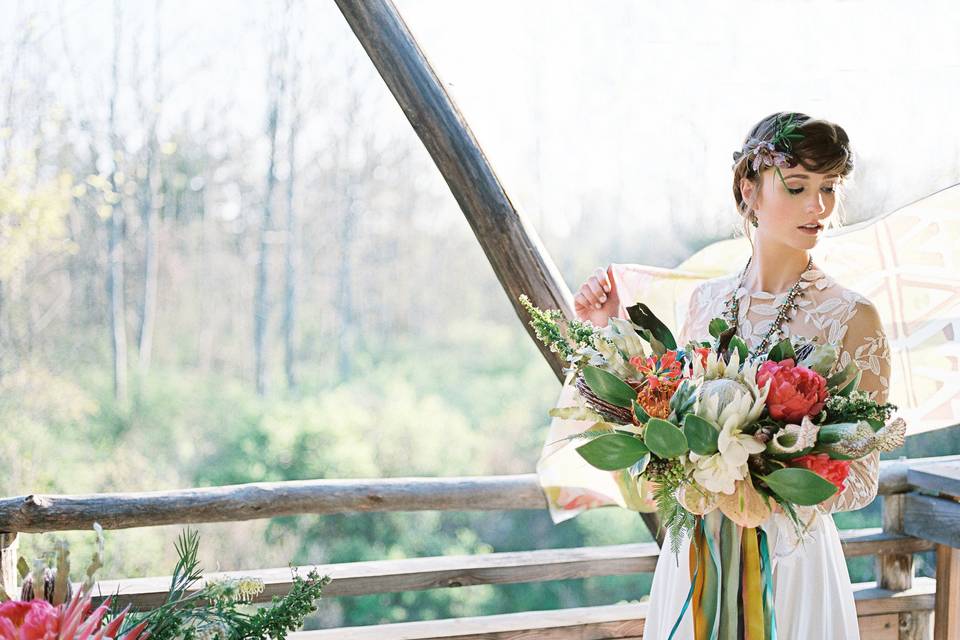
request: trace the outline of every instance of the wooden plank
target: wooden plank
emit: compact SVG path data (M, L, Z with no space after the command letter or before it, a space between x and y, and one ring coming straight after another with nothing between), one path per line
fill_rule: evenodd
M632 544L454 556L430 557L322 565L317 568L324 575L331 575L332 580L323 593L329 597L456 587L484 584L508 584L653 572L660 550L654 543ZM104 596L116 594L116 600L124 606L129 603L139 608L155 607L163 601L170 583L169 576L100 581L94 591ZM849 557L872 554L885 550L926 550L926 542L900 536L888 536L878 528L841 532L845 554ZM273 596L286 594L292 584L290 568L267 569L209 574L209 578L249 576L263 580L266 588L256 601L269 601ZM299 572L304 575L311 567L300 567Z
M880 615L862 616L858 618L859 629L861 638L872 640L899 640L899 614L884 614Z
M854 557L868 555L896 553L901 554L910 554L933 550L936 546L934 542L909 536L885 532L880 528L869 528L871 529L845 530L840 531L842 548L846 557Z
M929 540L952 547L960 547L960 503L951 500L929 496L917 493L911 493L904 496L904 529L907 534Z
M933 578L916 577L912 588L905 591L893 591L877 587L875 582L853 584L858 616L887 614L923 610L933 610L937 583Z
M436 640L445 639L468 640L567 640L616 638L621 640L642 636L642 624L647 612L647 603L639 603L516 613L443 620L423 621L297 632L289 635L291 640ZM899 597L886 590L870 590L866 584L856 585L858 615L863 636L872 640L896 639L898 613L903 607L912 605L932 609L934 581L919 578L912 594Z
M960 640L960 549L952 548L945 545L938 545L937 552L936 579L938 587L936 598L934 618L934 640Z
M908 472L908 481L910 485L920 490L946 494L953 496L960 496L960 460L939 462L911 467Z
M208 522L240 521L289 515L431 510L450 511L472 511L546 509L546 501L535 473L517 475L429 478L332 479L255 483L165 491L68 495L31 495L0 499L0 527L30 533L64 530L88 530L95 521L108 529ZM880 478L880 495L887 495L906 485L907 471L911 465L929 462L928 458L911 461L881 461Z
M461 640L593 640L615 639L624 640L633 637L642 637L648 604L638 603L515 613L429 621L423 621L297 632L287 636L294 640L431 640L447 638Z

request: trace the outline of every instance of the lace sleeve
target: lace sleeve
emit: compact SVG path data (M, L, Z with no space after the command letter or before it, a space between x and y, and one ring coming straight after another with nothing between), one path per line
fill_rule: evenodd
M860 368L862 375L859 389L868 393L879 404L887 401L891 365L889 347L877 309L865 299L858 306L857 311L848 323L837 368L842 369L852 360ZM850 471L843 490L818 506L821 512L829 513L856 510L869 505L875 497L878 489L879 463L879 452L875 452L851 462Z

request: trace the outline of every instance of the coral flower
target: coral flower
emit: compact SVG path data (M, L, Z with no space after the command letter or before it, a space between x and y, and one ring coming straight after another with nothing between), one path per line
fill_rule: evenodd
M827 397L826 381L824 377L812 370L805 367L796 366L793 359L786 359L779 362L769 361L762 363L755 378L758 386L762 387L770 380L771 384L766 402L769 413L774 419L794 424L800 424L804 416L814 417L822 411Z
M822 453L817 454L808 454L794 459L790 462L793 466L805 468L819 475L833 484L837 487L839 491L843 491L845 487L845 481L848 476L851 460L835 460L830 458L828 454Z

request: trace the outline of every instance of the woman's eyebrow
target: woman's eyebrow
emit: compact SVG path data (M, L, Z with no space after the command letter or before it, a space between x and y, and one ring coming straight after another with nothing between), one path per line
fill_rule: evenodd
M803 178L805 179L810 177L809 175L802 173L795 173L797 174L792 174L784 176L785 179L794 178ZM830 174L826 176L825 175L825 179L830 179L839 177L839 174Z

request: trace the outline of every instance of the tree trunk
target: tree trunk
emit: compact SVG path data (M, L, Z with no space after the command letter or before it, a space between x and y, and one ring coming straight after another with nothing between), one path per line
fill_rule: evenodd
M283 66L283 53L276 49L271 52L271 58L268 73L268 85L269 99L266 131L269 143L268 164L261 222L254 297L254 372L257 395L264 396L266 391L266 348L265 343L269 312L268 290L269 254L270 235L273 230L273 196L276 184L276 165L278 125L280 102L284 89ZM274 43L282 39L274 35ZM283 45L274 44L282 51Z
M284 302L282 324L284 347L284 370L288 389L294 389L297 385L295 362L295 339L297 303L297 268L299 261L299 223L295 204L296 170L296 143L300 125L300 111L298 106L300 74L299 49L295 47L290 55L291 65L291 73L289 83L290 122L288 140L288 176L286 194L286 241L284 247L285 280L284 285ZM299 30L292 40L294 48L299 42Z
M113 203L108 225L108 264L107 291L109 308L114 379L114 397L123 406L127 399L127 361L124 294L123 251L123 213L122 198ZM114 11L114 44L112 66L112 90L109 105L108 133L113 154L110 178L111 191L120 199L120 187L117 183L117 165L120 148L119 137L116 131L116 112L119 89L119 55L122 17L119 0L115 0Z
M142 182L140 212L143 220L144 236L144 279L140 309L140 323L138 339L139 372L143 377L149 372L152 356L152 348L155 325L158 287L159 252L159 239L157 226L159 222L159 212L158 207L161 189L161 179L158 154L157 133L159 114L159 103L163 94L161 75L161 44L159 0L155 4L154 16L156 27L155 33L154 80L154 93L149 116L150 122L146 152L146 179Z

